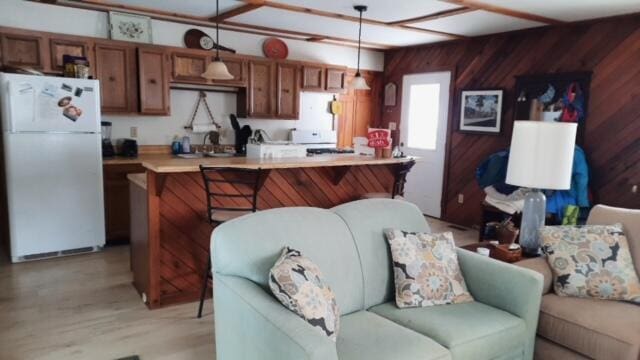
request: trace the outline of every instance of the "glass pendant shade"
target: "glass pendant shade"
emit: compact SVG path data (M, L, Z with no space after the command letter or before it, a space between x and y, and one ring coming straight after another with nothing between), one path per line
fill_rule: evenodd
M234 79L234 75L230 74L226 66L221 59L217 58L213 62L209 63L205 72L201 76L209 80L229 80Z
M360 74L356 74L356 75L353 79L350 84L350 89L357 90L370 90L370 88L367 84L365 79Z

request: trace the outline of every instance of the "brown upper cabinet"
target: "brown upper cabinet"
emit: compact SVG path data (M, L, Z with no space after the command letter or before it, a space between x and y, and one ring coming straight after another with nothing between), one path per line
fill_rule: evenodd
M248 86L246 93L248 98L246 113L246 117L255 117L270 118L275 115L274 97L275 93L274 74L274 63L270 61L252 61L249 63ZM238 109L239 113L242 110Z
M299 79L298 81L299 68L297 65L289 63L278 63L276 66L276 82L277 86L276 93L276 117L287 119L299 119Z
M93 64L90 58L90 46L89 42L79 40L75 40L63 38L56 38L52 37L49 39L50 65L51 70L55 72L62 72L64 69L63 56L68 55L88 58L91 67Z
M297 64L286 62L276 62L265 60L250 60L248 66L248 82L246 90L238 93L238 112L240 116L245 117L272 119L299 119L299 77L300 69Z
M157 47L140 47L138 50L138 76L140 107L139 109L141 114L158 115L170 115L169 84L168 57L163 48Z
M16 34L8 33L0 35L0 41L2 45L2 64L5 66L10 66L27 67L39 70L44 70L43 41L43 37L38 35Z
M95 49L96 65L96 78L100 80L102 112L107 113L133 113L138 111L138 94L137 85L135 47L130 45L109 43L96 43Z
M202 53L188 52L181 52L177 51L172 53L172 81L176 82L193 83L205 83L208 81L200 75L205 72L209 59L207 55Z
M302 89L312 91L323 91L325 88L325 68L321 66L307 65L302 66Z
M332 92L342 92L345 88L346 69L334 68L326 68L326 90Z
M222 61L226 66L230 74L234 76L234 78L230 80L213 80L212 83L215 84L231 86L237 86L242 87L247 85L247 62L243 59L235 57L227 57L221 56Z

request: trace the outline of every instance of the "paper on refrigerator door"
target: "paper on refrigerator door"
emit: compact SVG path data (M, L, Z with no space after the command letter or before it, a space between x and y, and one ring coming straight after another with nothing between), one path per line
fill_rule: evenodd
M36 95L36 90L33 85L25 82L9 82L10 110L11 114L11 127L10 131L14 131L16 123L19 121L26 122L35 122L36 120L34 103Z

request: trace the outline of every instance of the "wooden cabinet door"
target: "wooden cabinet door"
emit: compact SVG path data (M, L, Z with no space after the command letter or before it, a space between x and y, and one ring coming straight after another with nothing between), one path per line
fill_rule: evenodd
M226 66L230 74L234 76L234 78L230 80L213 80L212 83L217 85L238 86L246 86L247 82L247 63L243 59L233 58L229 58L221 57L223 62Z
M26 67L40 70L44 70L44 60L42 51L43 45L43 39L41 36L16 34L2 34L0 37L0 41L2 44L2 64L6 66L15 66Z
M140 107L140 113L154 115L170 115L169 84L169 78L167 68L167 56L163 49L150 47L142 47L138 49L138 76Z
M68 55L80 57L86 57L89 61L91 66L93 63L89 58L89 43L81 40L73 40L61 38L50 38L49 42L50 56L50 67L53 72L60 72L64 71L63 56Z
M127 178L127 173L141 173L146 171L140 164L128 164L126 165L103 165L104 201L105 212L106 242L108 244L128 243L130 234L130 215L129 192L129 182Z
M208 81L200 75L206 71L207 65L209 61L208 57L204 54L198 54L174 52L172 55L172 80L177 82L198 83L204 83Z
M130 46L98 43L95 48L96 64L96 77L100 81L102 113L129 113L136 112L138 103L136 73L135 48Z
M299 119L299 104L298 77L299 69L297 65L278 63L276 66L277 71L276 84L276 117L288 119Z
M353 137L366 137L368 133L368 129L372 123L372 114L373 102L371 97L367 96L356 96L355 101L355 108L353 128Z
M342 114L338 117L338 142L337 146L341 148L344 147L353 147L354 127L355 103L355 97L349 96L341 96L340 100L343 105L343 110Z
M302 90L323 91L325 87L325 68L318 66L302 66Z
M326 91L340 92L345 89L345 80L346 74L345 70L341 69L337 69L327 68L326 71Z
M249 80L247 92L248 92L248 116L253 117L263 117L268 118L274 115L274 79L273 68L273 63L270 61L251 61L249 64Z

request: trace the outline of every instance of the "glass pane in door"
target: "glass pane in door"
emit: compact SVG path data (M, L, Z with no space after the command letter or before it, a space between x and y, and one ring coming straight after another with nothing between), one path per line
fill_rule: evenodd
M407 144L409 148L429 150L436 150L439 108L440 84L436 83L430 84L419 84L411 85L409 91L409 98Z

